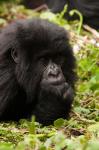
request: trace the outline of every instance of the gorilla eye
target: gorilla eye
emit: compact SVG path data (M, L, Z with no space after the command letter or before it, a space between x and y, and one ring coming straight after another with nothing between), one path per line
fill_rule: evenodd
M64 56L56 56L56 58L54 60L56 64L62 65L64 62Z
M48 61L48 58L44 57L46 58L42 57L38 60L44 65L47 65Z

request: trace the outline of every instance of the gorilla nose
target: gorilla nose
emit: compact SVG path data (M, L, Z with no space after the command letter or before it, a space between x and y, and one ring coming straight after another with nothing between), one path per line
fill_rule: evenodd
M50 66L48 70L48 76L51 77L58 77L60 73L60 70L57 65L54 64Z

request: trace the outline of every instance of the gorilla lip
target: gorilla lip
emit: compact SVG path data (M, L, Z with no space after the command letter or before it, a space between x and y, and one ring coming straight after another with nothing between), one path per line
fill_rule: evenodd
M64 83L65 81L65 79L60 76L56 78L55 79L51 78L52 82L51 81L49 82L53 85L60 85Z
M63 84L65 81L66 80L61 78L63 77L58 76L60 77L55 78L51 77L50 78L49 80L45 79L42 81L48 84L56 86L59 85Z

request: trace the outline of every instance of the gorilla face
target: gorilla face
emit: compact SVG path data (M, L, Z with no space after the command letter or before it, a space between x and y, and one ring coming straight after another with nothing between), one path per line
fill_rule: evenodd
M50 124L56 119L61 117L65 118L68 117L73 99L74 95L74 85L76 77L75 68L75 58L71 47L68 40L67 33L64 29L56 25L45 20L37 19L31 20L21 20L11 24L11 25L4 29L0 35L0 94L1 92L0 99L0 120L18 120L22 118L31 118L32 114L36 116L36 120L46 125Z
M65 64L65 56L57 56L57 58L53 58L53 59L49 57L49 60L47 57L47 61L45 58L42 58L44 66L45 66L44 71L43 71L40 83L39 89L38 102L33 112L33 114L35 114L37 121L42 122L42 123L47 125L52 123L55 119L62 117L64 118L68 117L68 114L70 110L74 95L73 87L68 82L68 80L64 74L66 72L63 72L62 68Z
M40 85L43 90L47 91L60 96L63 96L64 92L66 92L66 91L69 87L68 82L67 84L61 68L61 65L55 63L50 60L45 70L44 71ZM61 63L60 61L60 57L59 59L59 63Z

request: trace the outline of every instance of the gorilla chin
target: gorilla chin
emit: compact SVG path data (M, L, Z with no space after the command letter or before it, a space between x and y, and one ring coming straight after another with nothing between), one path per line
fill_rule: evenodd
M60 84L52 85L53 84L48 85L44 86L46 85L41 85L40 90L39 96L38 98L38 102L37 106L36 106L34 111L33 114L35 114L36 118L37 121L41 122L45 125L48 125L54 123L52 122L58 118L68 118L69 113L68 115L70 108L71 110L71 105L73 100L74 94L72 87L71 87L65 82L63 83L59 85ZM46 102L46 106L45 104Z

